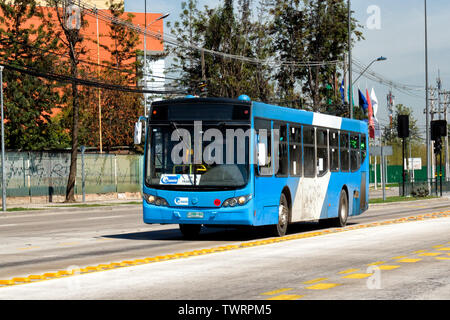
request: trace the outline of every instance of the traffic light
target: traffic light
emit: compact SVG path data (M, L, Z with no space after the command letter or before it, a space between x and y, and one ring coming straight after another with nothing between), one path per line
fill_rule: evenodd
M398 115L397 124L398 137L401 138L408 138L409 136L409 115Z
M442 149L442 139L439 137L436 141L435 139L434 146L434 153L436 154L440 154Z
M431 122L431 140L438 141L436 140L440 140L441 137L447 136L447 121L445 120L435 120Z

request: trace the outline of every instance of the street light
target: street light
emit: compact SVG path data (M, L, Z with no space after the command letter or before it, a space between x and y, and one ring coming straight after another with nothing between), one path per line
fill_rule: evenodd
M358 77L352 84L352 86L357 82L366 71L370 68L373 63L380 61L386 61L387 59L388 58L382 56L372 61L363 71Z
M147 25L146 19L147 15L146 8L146 0L145 2L145 17L144 46L144 74L145 90L147 87L147 80L145 79L145 75L147 68L147 57L146 53L147 49L146 41L147 33L147 28L158 21L159 21L166 18L171 14L169 13L163 14L153 21ZM147 98L145 92L144 95L144 116L147 116Z

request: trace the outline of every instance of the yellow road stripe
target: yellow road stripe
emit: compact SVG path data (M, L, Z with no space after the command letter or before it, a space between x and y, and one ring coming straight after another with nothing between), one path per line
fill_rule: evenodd
M371 263L366 266L375 266L380 265L385 263L387 261L380 261L372 263Z
M437 245L435 246L431 247L433 248L441 248L445 246L446 245Z
M391 258L391 260L394 260L406 258L406 256L399 256Z
M307 284L312 284L327 280L329 279L327 278L315 278L317 279L310 280L302 283Z
M448 257L437 257L434 259L441 260L450 260L450 258Z
M337 274L347 274L355 272L361 270L359 269L346 269L348 270L341 271Z
M295 300L299 299L303 297L303 295L283 295L285 294L277 296L267 299L268 300Z
M393 219L384 221L332 229L305 233L270 239L241 243L237 245L230 245L213 248L190 251L189 252L159 256L142 259L138 259L131 261L113 262L107 265L89 266L78 270L68 274L64 273L64 270L56 272L45 273L42 275L34 275L27 277L31 280L47 280L58 277L79 274L82 272L96 272L119 267L126 267L138 264L146 264L161 261L176 259L183 257L201 255L210 253L240 249L247 247L257 246L292 240L304 239L318 236L364 228L369 228L387 224L404 223L421 219L430 219L450 217L450 210L447 211L431 213L397 219ZM0 280L0 286L6 286L19 284L12 280ZM23 248L17 248L20 250L27 250L41 248L38 246L30 246ZM416 262L422 259L404 259L399 262ZM103 238L98 238L99 241L110 240L115 239ZM442 248L443 251L450 251L450 248Z
M292 288L284 288L282 289L276 290L268 292L263 293L260 295L273 295L288 291L292 290Z
M426 252L426 250L419 250L417 251L412 252L415 254Z
M399 268L401 266L395 265L382 265L377 267L381 270L391 270Z
M422 260L423 259L399 259L401 260L397 260L397 262L408 263L415 263Z
M446 247L444 248L437 249L440 251L450 251L450 248Z
M442 254L443 253L430 252L427 252L419 254L419 256L437 256Z
M320 283L315 285L307 287L306 288L306 289L313 290L327 290L341 285L342 284L332 283Z
M362 279L372 276L372 274L362 273L354 273L356 274L346 275L348 276L344 276L341 278L352 279Z

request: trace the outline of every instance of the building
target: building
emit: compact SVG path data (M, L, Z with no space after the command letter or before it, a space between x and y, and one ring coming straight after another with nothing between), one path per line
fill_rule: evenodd
M164 15L160 13L124 12L123 19L125 19L131 14L132 23L144 29L146 25L148 31L160 35L159 39L148 35L144 40L144 35L140 34L140 49L144 50L145 45L147 63L142 63L144 77L139 85L151 90L164 90L165 84L165 62L164 58L154 58L160 56L164 51L164 46L162 41L164 28ZM85 41L83 44L87 49L86 53L79 59L95 63L110 59L109 52L101 46L109 46L113 44L113 40L108 35L110 22L103 18L105 16L110 16L108 0L83 0L81 1L73 0L74 5L80 4L81 7L98 9L98 15L95 15L91 10L87 10L83 16L88 25L83 30L83 34L93 41ZM48 7L48 2L45 0L37 0L37 3L46 11L54 11L54 8ZM153 95L147 95L148 101L156 97ZM39 23L39 21L31 21L31 23ZM136 59L143 59L143 57L136 57ZM112 0L115 1L120 1L124 2L124 0ZM97 45L97 38L100 45ZM53 15L55 20L57 15Z

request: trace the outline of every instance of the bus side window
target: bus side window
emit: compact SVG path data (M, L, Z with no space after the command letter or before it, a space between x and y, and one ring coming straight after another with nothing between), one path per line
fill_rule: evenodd
M348 132L341 132L340 135L340 157L341 171L344 172L348 172L349 170L349 163L350 161L349 156L350 158L349 151L349 137Z
M358 170L360 166L360 151L359 134L351 134L350 137L350 151L351 149L350 155L351 171L353 172Z
M317 142L317 168L318 176L322 176L326 174L328 171L328 131L325 129L318 129L316 130Z
M339 138L338 131L336 131L330 130L329 135L329 144L330 164L330 169L333 173L339 171Z
M304 126L303 129L303 141L304 163L304 177L315 177L316 172L315 149L315 129L312 127L308 127Z
M301 128L294 127L290 126L289 133L290 167L290 175L298 177L302 175L302 141Z
M275 163L275 174L278 176L287 176L289 171L288 147L287 130L287 125L281 125L277 124L279 125L274 125L274 130L278 129L280 133L276 134L274 133L274 139L278 137L279 141L278 150L278 156L276 160L278 164Z
M259 176L273 176L272 159L272 145L271 141L272 137L271 126L271 121L258 119L255 119L255 128L258 139L256 146L258 149L258 144L265 144L265 151L266 155L265 157L266 161L264 166L258 166L259 170L257 171Z
M363 164L367 155L366 134L361 134L360 148L361 152L361 165Z

